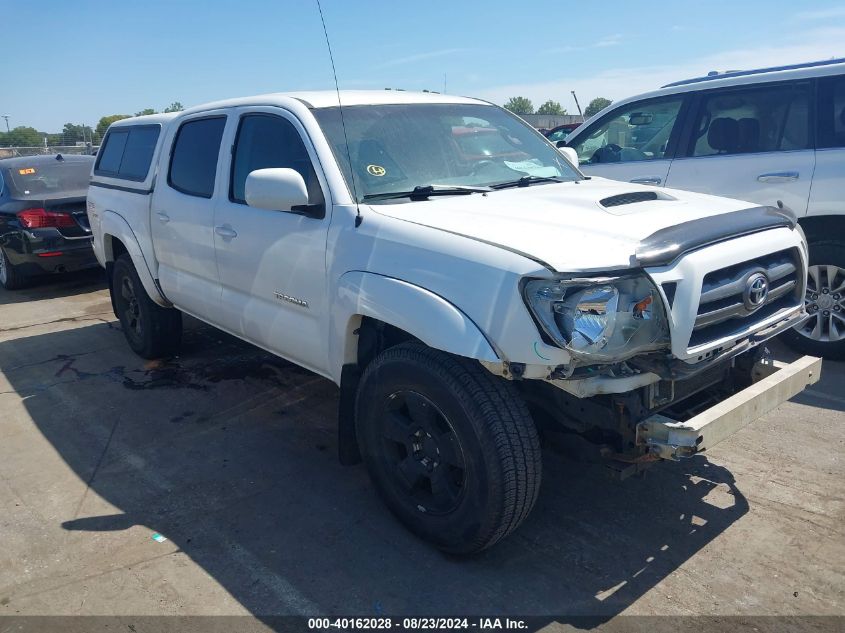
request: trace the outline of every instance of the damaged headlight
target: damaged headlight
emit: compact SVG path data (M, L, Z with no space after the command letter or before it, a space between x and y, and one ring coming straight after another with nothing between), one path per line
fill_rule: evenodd
M626 277L583 279L531 280L524 284L524 294L527 304L547 335L558 345L572 352L574 356L593 362L617 362L643 352L663 348L669 346L669 329L666 314L658 290L646 276L639 275Z

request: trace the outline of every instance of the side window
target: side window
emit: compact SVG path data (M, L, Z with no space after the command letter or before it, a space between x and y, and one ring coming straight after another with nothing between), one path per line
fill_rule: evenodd
M845 75L821 80L819 84L818 143L818 148L845 147Z
M677 96L671 98L639 102L621 107L607 115L571 145L576 151L582 164L612 163L660 159L664 158L672 131L678 118L683 102L683 97Z
M237 135L230 182L230 201L245 204L245 182L249 173L257 169L270 168L292 168L301 174L306 184L311 204L323 203L323 195L309 155L298 132L290 122L282 117L266 114L254 114L242 116Z
M141 181L145 180L149 171L153 155L160 132L160 125L137 126L123 127L109 132L98 155L94 173L96 174L136 181Z
M227 117L219 116L215 117L193 120L183 123L177 132L171 155L168 177L168 184L175 189L186 194L200 197L211 198L213 194L221 140Z
M127 140L129 135L128 130L119 130L108 133L103 146L98 153L95 171L96 174L115 175L119 173L120 165Z
M809 85L804 83L719 91L703 94L693 127L693 137L690 143L692 156L703 156L805 149L809 147Z

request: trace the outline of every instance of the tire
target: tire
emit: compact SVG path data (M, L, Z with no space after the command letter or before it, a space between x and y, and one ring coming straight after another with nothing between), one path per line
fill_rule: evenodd
M160 307L151 300L145 290L129 255L124 253L115 261L112 272L111 290L113 303L127 341L134 352L143 358L152 359L172 356L177 352L181 342L182 326L182 315L177 309Z
M806 304L811 317L802 325L784 334L783 339L788 345L799 352L836 360L845 360L845 241L830 240L809 243L809 262Z
M528 515L536 500L541 483L541 454L537 431L525 403L510 383L494 377L474 361L457 357L414 343L405 343L384 351L365 368L356 399L356 432L362 456L374 485L389 508L410 531L445 551L457 554L471 554L488 548L515 530Z
M17 290L25 287L31 282L29 278L20 272L19 268L11 263L2 248L0 248L0 284L7 290Z

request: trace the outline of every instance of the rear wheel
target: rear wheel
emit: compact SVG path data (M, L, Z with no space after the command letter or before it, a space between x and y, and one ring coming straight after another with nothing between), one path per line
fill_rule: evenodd
M176 353L181 342L182 324L181 312L172 308L163 308L152 301L145 290L129 255L124 253L114 262L111 290L116 313L119 319L127 341L134 352L144 358L152 359L170 356Z
M845 242L837 241L809 243L809 262L807 288L805 302L810 317L805 323L785 334L784 339L792 347L801 352L833 359L845 359Z
M20 272L19 268L11 263L5 253L4 249L0 248L0 283L6 290L14 290L24 288L28 283L30 279Z
M509 383L495 378L475 362L409 342L386 350L367 367L358 390L356 424L359 445L373 483L390 509L411 531L447 552L470 554L491 546L517 528L533 508L541 481L541 457L537 432L523 400Z

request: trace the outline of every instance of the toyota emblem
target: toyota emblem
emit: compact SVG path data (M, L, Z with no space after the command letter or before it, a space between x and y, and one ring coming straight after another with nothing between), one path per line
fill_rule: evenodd
M754 311L765 304L769 290L769 281L766 275L762 273L755 273L748 278L743 294L744 304L749 311Z

